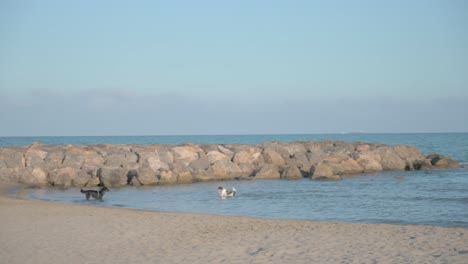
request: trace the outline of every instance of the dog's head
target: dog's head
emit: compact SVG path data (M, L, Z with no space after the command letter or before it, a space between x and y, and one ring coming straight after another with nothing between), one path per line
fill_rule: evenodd
M220 191L224 189L223 187L219 186L218 189L218 191Z
M105 193L103 192L109 192L110 191L107 187L103 187L101 190L101 192Z

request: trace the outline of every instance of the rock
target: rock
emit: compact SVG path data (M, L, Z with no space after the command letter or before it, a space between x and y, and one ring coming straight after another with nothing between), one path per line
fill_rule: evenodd
M55 149L53 150L46 153L48 153L46 157L45 157L43 161L44 163L44 167L47 168L48 171L50 171L57 168L62 167L62 161L63 163L65 156L64 152L65 153L62 149Z
M356 146L355 150L358 152L364 152L364 153L369 151L370 147L368 144L362 144L357 146Z
M93 186L105 184L112 186L122 186L126 184L142 185L184 183L199 181L233 179L257 179L298 178L310 176L314 179L339 179L345 175L358 173L391 170L447 169L460 167L459 163L444 156L435 154L425 157L417 148L406 146L389 146L381 144L351 143L335 141L325 141L321 142L294 142L290 143L268 142L258 145L200 145L188 144L179 146L163 145L144 146L140 145L108 145L104 144L89 146L53 146L38 144L22 147L0 147L0 182L19 182L35 185L44 185L51 184L64 187L75 186Z
M0 148L0 168L8 168L13 169L18 172L21 169L25 167L25 161L23 153L24 148Z
M127 173L123 168L119 167L110 167L106 166L99 169L99 178L102 185L108 187L119 187L127 185L128 178L127 177ZM141 183L141 178L140 181Z
M434 154L430 154L432 155L428 155L427 158L432 166L438 169L450 169L459 168L460 166L460 164L456 161L452 159L446 157L442 155Z
M263 165L265 161L261 153L259 152L252 152L244 150L242 150L234 154L233 161L237 164L251 164L257 166Z
M163 146L159 146L159 148L155 150L155 153L158 159L167 164L172 164L174 161L174 156L173 154L167 147Z
M19 178L19 182L24 184L36 186L44 186L48 184L47 177L47 173L40 168L38 167L33 168L31 167L26 169L21 170Z
M264 156L265 163L272 164L278 166L283 166L285 165L285 161L281 155L275 151L270 149L266 149L263 153L263 158Z
M83 156L67 154L65 154L65 157L62 164L63 167L69 167L78 169L81 168L85 159L85 157Z
M246 163L240 163L238 165L241 170L242 174L242 178L247 178L251 177L255 175L256 167L254 165Z
M232 160L233 156L234 156L234 152L227 148L221 145L218 145L218 147L219 151L228 157L228 160Z
M100 155L96 153L93 153L93 154L85 156L83 162L82 166L91 167L97 167L101 166L105 163L105 159Z
M284 145L284 147L288 152L290 157L297 154L305 154L307 151L303 143L292 142L294 143L289 143Z
M362 173L364 169L353 159L347 156L337 154L337 155L327 157L314 167L313 175L312 179L320 179L325 178L336 179L340 176L344 175Z
M376 159L369 155L356 153L357 154L353 156L356 161L362 168L364 173L376 172L381 171L383 170L382 166Z
M141 185L154 185L158 183L159 181L157 173L157 171L152 168L149 163L144 161L140 165L140 166L136 171L136 176L134 172L133 171L130 175L131 179L132 178L131 182L132 182L135 177ZM131 171L127 172L127 182L128 180L128 173L130 173L130 172Z
M189 166L193 171L197 173L199 172L203 172L207 170L210 167L211 163L208 159L207 157L203 157L205 158L201 158L191 163Z
M388 171L401 170L405 170L407 164L405 160L404 160L396 153L395 153L391 147L386 146L380 148L376 150L369 154L373 157L373 158L380 161L383 170ZM378 155L378 157L372 156L376 154Z
M135 153L128 151L119 150L114 152L109 152L109 153L106 157L105 155L105 160L104 164L108 167L123 167L124 164L131 162L137 162L138 158L138 157Z
M149 157L147 161L149 165L153 170L154 171L166 171L170 170L170 169L169 165L163 162L156 157L151 157L150 159Z
M19 181L19 175L16 170L12 168L0 167L0 182L7 183L18 183Z
M302 175L306 175L307 176L309 175L312 164L310 163L306 153L302 153L297 153L293 154L292 159L295 163L298 168L301 172Z
M52 170L47 177L48 183L54 186L58 186L64 188L68 188L74 185L74 181L77 177L79 173L81 170L75 168L69 167L64 167L66 168L61 168ZM85 173L80 175L80 180L79 178L77 182L78 186L85 186L87 182L91 179L91 175L89 175L84 179L83 180L83 176L88 175Z
M261 168L255 175L255 179L280 179L280 174L278 166L273 164L266 164L261 167Z
M327 157L327 153L320 149L310 149L306 154L307 157L311 166L315 165L319 163L326 157Z
M303 178L301 171L299 170L297 166L293 165L286 165L286 166L281 174L281 178L284 179L298 179Z
M193 170L182 162L179 161L172 164L171 165L171 169L173 174L176 178L178 183L192 183L194 179L193 178Z
M27 150L24 155L25 161L25 166L30 167L38 166L38 164L42 164L48 153L39 149L31 149L31 148Z
M262 144L264 150L264 154L265 152L270 150L275 152L279 154L283 159L287 159L290 157L290 153L287 148L282 144L284 143L274 142L264 142L266 143ZM295 144L293 143L288 143L291 144Z
M174 147L172 150L174 156L174 160L177 161L184 163L186 165L188 165L199 158L198 151L198 149L191 145L187 145L187 146Z
M213 175L217 180L232 179L242 176L242 171L237 164L232 162L228 160L219 160L214 163L207 171L208 175Z
M159 182L161 184L173 184L177 182L177 176L175 175L170 171L163 171L162 173L161 171Z
M210 164L213 164L217 162L218 161L228 161L230 160L229 156L218 151L209 151L206 155L206 157Z

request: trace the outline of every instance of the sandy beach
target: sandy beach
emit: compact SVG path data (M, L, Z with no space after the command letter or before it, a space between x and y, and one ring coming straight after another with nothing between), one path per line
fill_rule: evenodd
M18 199L8 197L3 187L0 197L0 258L2 263L188 263L468 263L468 230L461 228L446 228L426 226L406 226L336 223L272 220L205 215L151 212L126 209L104 208L82 205L60 204Z

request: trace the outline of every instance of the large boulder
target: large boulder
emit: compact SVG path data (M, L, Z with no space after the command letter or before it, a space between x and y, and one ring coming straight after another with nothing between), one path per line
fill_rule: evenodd
M112 167L106 166L99 169L99 177L101 184L107 187L119 187L127 185L128 181L127 172L123 168L119 167Z
M280 179L281 176L280 173L278 166L273 164L264 164L259 171L255 173L255 179Z
M252 151L242 150L234 154L233 161L237 164L251 164L257 166L264 164L264 158L260 151Z
M360 164L348 156L341 155L337 154L339 155L329 156L325 158L318 164L314 168L312 179L322 179L327 178L335 180L338 176L354 174L361 173L363 172L363 168L359 165Z
M179 183L191 183L194 181L192 168L182 162L178 161L172 164L171 165L171 169L173 176L175 176L177 180L175 180Z
M204 157L192 162L189 166L191 169L192 167L193 172L196 174L204 173L207 169L209 169L211 164L207 157Z
M450 169L459 168L460 166L460 164L456 161L442 155L434 154L432 154L427 156L427 160L429 160L430 164L437 169Z
M377 149L371 153L368 153L376 160L380 160L380 164L382 165L382 169L386 171L392 171L405 170L407 166L407 165L406 161L401 158L394 150L392 147L388 146L384 146Z
M298 152L297 152L292 155L292 159L294 160L295 164L302 174L308 176L308 175L313 164L312 165L308 158L306 153Z
M39 164L43 164L44 162L44 160L47 156L47 152L40 150L41 149L29 148L24 154L25 162L25 166L30 167L38 166Z
M363 154L363 152L357 152L353 154L353 156L354 160L361 166L364 173L368 173L381 171L383 170L382 166L379 161L378 161L373 157L372 156L367 154Z
M209 151L206 155L206 157L210 164L213 164L219 161L228 161L230 160L230 156L226 156L228 155L222 153L218 151Z
M52 170L49 174L47 178L49 184L55 186L63 187L64 188L68 188L72 186L80 187L85 186L91 180L91 176L83 171L75 168L69 167L61 168Z
M233 156L234 156L234 152L228 148L227 147L227 146L218 145L218 149L221 153L225 154L228 158L228 160L232 160Z
M264 149L263 155L265 162L266 163L275 165L280 167L285 165L285 161L282 155L271 149L266 149L265 151Z
M167 164L172 164L174 161L174 155L167 146L158 146L154 153L155 153L158 159Z
M281 178L284 179L298 179L303 178L301 171L295 164L287 164L281 174Z
M62 167L63 165L62 163L64 160L65 151L61 148L56 148L49 151L47 151L47 156L43 159L44 164L42 165L38 165L49 171L53 170L54 169Z
M44 170L39 167L35 167L35 168L30 167L20 171L19 182L24 184L36 186L44 186L48 184L47 178L47 174Z
M184 163L185 165L189 165L192 162L198 159L199 157L198 153L199 149L193 145L185 145L187 146L182 146L174 147L172 150L174 156L174 160L177 161Z
M104 164L108 167L123 167L126 163L133 162L137 162L138 158L138 156L134 153L130 151L118 150L116 151L109 152L107 156L105 156L105 160Z
M265 151L267 151L271 150L279 154L280 154L283 159L288 159L290 156L291 155L289 151L285 146L288 143L272 142L266 142L262 144L265 153Z
M228 160L220 160L216 162L208 169L207 174L209 175L213 175L217 180L232 179L242 176L242 171L237 164L232 162Z
M18 171L21 169L25 167L25 161L23 153L24 148L0 148L0 168L8 168L16 170L14 171Z
M15 169L12 168L0 167L0 182L7 183L18 183L19 181L19 176L20 176Z
M155 170L147 161L143 161L140 165L136 170L129 170L127 173L127 182L132 184L134 179L139 185L154 185L158 183L159 182L158 175L158 170Z

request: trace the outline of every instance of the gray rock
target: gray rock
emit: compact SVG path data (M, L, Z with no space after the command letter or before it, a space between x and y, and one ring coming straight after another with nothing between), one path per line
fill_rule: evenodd
M222 153L228 157L228 160L232 160L233 156L234 156L234 152L228 148L224 146L220 145L218 145L218 150Z
M220 160L216 162L207 170L208 174L213 175L215 179L220 180L229 179L233 179L242 176L242 171L237 164L232 162L228 160Z
M32 168L34 167L30 167L26 169L23 169L20 171L19 182L24 184L36 186L44 186L48 184L47 177L47 172L46 172L42 169L38 167Z
M303 176L301 172L297 166L293 165L286 165L286 166L282 172L281 174L281 178L284 179L298 179L303 178Z
M16 170L11 168L7 168L3 167L4 168L0 168L0 182L7 183L18 183L19 181L19 174Z
M107 187L119 187L127 185L128 177L127 178L127 173L123 168L119 167L110 167L106 166L99 169L99 177L101 184Z
M174 156L173 154L167 147L163 146L155 150L155 153L158 159L167 164L172 164L174 161Z
M206 155L206 157L210 164L213 164L217 162L218 161L230 161L230 157L218 151L209 151Z
M397 153L395 153L391 147L386 146L377 149L370 154L372 156L376 154L380 157L374 157L374 159L379 160L381 161L382 169L386 171L401 170L405 170L406 166L406 161L401 158Z
M137 172L130 175L131 177L129 178L133 178L137 179L140 185L154 185L158 183L159 181L157 171L156 171L152 168L148 162L144 162L142 163L141 163L138 169L133 172ZM127 173L127 183L128 181L128 175L130 172L129 170ZM133 179L130 180L133 181Z
M338 179L337 175L338 176L354 174L361 173L363 172L363 168L354 160L347 156L341 154L335 154L337 155L327 157L318 164L314 166L312 179L323 179L328 178L333 179Z
M10 148L6 147L8 148L0 148L0 168L7 168L14 169L17 171L25 167L25 161L24 157L23 152L25 149L20 147L16 148Z
M261 167L261 168L255 175L255 179L280 179L280 174L278 166L273 164L266 164Z
M194 172L201 172L205 171L209 168L211 164L206 157L205 158L201 158L197 160L190 163L189 167L191 167Z
M265 163L272 164L278 166L283 166L285 165L285 161L283 157L278 153L275 151L271 149L266 149L265 151L264 149L263 155L265 162Z
M188 165L199 158L198 152L199 148L193 145L185 145L187 146L182 146L174 147L172 150L174 156L174 160L180 162L185 163L183 164Z
M77 177L77 176L80 171L81 170L74 168L70 167L66 167L64 168L60 168L52 170L47 177L48 183L54 186L58 186L64 188L68 188L72 186L74 181ZM81 186L85 186L87 182L92 178L89 174L86 180ZM82 179L83 173L82 175L81 173L80 178L77 182L77 184L78 184L82 183L83 177Z
M193 178L193 170L188 166L182 162L179 161L172 164L171 165L171 169L173 174L176 178L178 183L192 183L194 179Z
M446 157L442 155L434 154L430 154L432 155L428 155L427 158L430 162L432 166L438 169L450 169L459 168L460 166L460 164L456 161L452 159Z
M138 158L138 157L135 153L128 151L124 151L120 150L115 152L110 152L105 158L105 163L104 161L105 166L110 167L123 167L124 164L131 162L137 162Z

